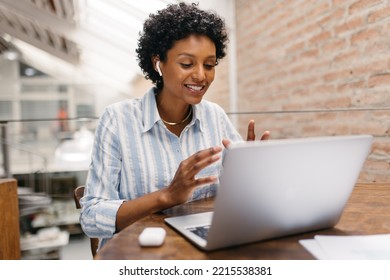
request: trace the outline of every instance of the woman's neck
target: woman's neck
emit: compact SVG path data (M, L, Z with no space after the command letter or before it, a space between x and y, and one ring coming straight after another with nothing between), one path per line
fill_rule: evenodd
M174 100L167 100L162 98L161 94L156 94L156 102L158 111L161 118L165 124L169 124L174 125L181 124L189 120L192 114L192 105L181 102L174 102Z
M191 105L189 104L178 103L176 104L165 102L157 95L156 100L157 108L161 119L169 131L170 131L179 137L181 133L187 125L191 122L193 114L193 110Z

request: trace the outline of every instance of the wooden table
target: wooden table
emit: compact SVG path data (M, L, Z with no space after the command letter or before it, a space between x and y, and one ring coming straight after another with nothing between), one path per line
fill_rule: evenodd
M313 238L316 234L339 235L357 235L390 233L390 184L357 184L339 222L334 228L265 241L209 252L201 251L169 226L164 223L165 214L159 213L148 216L127 227L119 233L98 252L94 259L135 259L139 260L168 259L186 260L191 259L234 259L238 260L251 259L283 260L302 259L314 259L298 242L300 239ZM157 226L164 227L168 233L164 245L157 248L143 248L138 245L138 236L145 227ZM192 202L173 209L168 215L181 215L212 210L213 204L213 198L200 201Z

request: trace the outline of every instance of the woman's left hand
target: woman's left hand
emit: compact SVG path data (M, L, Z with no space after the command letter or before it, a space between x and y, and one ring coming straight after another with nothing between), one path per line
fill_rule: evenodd
M247 137L247 141L254 141L256 140L255 129L255 124L254 120L250 120L249 124L248 125ZM260 139L258 140L268 140L270 137L270 132L268 131L264 131Z
M247 137L247 141L254 141L256 140L255 129L255 124L254 120L250 120L249 124L248 125ZM270 132L267 130L266 132L265 130L259 140L261 141L264 140L268 140L270 137ZM229 147L230 141L231 140L225 139L224 138L222 142L225 148Z

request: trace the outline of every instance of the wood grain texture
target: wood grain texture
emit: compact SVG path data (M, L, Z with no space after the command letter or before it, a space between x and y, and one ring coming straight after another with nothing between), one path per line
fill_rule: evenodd
M21 255L20 250L20 235L19 212L18 200L17 187L17 181L14 179L0 179L0 260L11 260L20 259Z

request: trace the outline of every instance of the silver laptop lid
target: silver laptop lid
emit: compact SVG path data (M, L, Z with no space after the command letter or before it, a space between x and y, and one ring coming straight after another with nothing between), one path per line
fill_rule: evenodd
M330 227L337 223L360 173L361 169L370 150L373 137L369 135L355 135L353 136L341 136L247 142L234 144L226 151L220 181L220 185L215 204L212 226L209 233L206 249L212 249L241 244L312 230Z

